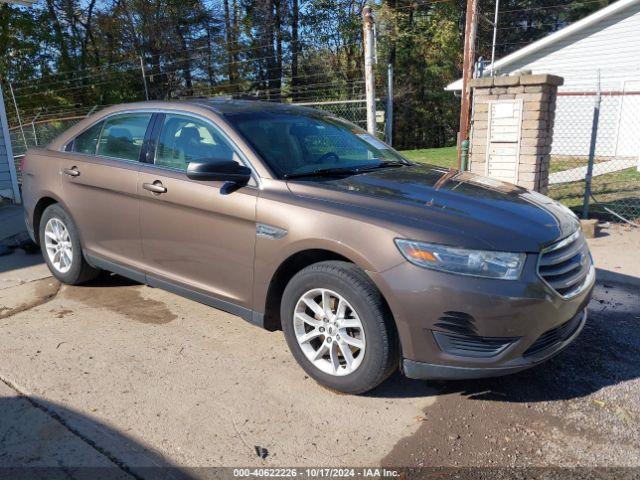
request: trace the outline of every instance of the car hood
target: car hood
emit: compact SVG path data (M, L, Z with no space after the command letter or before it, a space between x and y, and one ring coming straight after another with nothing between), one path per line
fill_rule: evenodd
M565 207L545 196L508 183L466 172L421 165L382 169L340 178L328 178L298 179L287 183L293 194L339 204L346 214L364 215L391 225L400 233L417 240L430 241L470 248L524 252L538 252L545 246L569 235L579 228L577 217Z

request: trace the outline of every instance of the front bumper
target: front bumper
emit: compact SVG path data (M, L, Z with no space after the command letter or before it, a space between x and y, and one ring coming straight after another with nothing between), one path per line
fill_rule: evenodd
M587 314L586 309L579 313L579 322L574 332L566 339L556 343L541 351L539 355L527 358L523 357L509 366L497 367L467 367L432 364L403 359L402 368L404 375L409 378L416 379L451 380L476 379L502 376L516 373L535 366L551 358L560 352L577 338L586 324Z
M383 272L370 272L371 277L383 294L393 314L400 340L405 376L412 378L447 379L477 378L505 375L532 367L550 358L568 345L578 336L586 321L586 307L591 297L595 279L592 275L579 294L569 299L561 296L537 275L537 255L529 253L520 280L514 281L487 279L438 272L417 267L407 262Z

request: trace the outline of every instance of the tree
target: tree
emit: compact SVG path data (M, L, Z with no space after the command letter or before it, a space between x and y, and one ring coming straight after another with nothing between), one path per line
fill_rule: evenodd
M196 95L228 94L295 102L360 99L364 97L361 12L366 0L225 0L215 3L191 0L45 0L31 9L0 4L0 40L5 47L0 56L0 74L14 86L17 101L25 121L46 109L51 116L89 110L95 106L145 98L140 58L143 64L151 97L160 99ZM387 62L395 66L395 145L401 148L440 146L456 143L458 99L442 89L460 75L466 1L380 0L376 7L378 52L378 95L383 98ZM499 58L613 2L608 0L501 0L497 53ZM494 0L481 0L477 53L488 59L491 51Z

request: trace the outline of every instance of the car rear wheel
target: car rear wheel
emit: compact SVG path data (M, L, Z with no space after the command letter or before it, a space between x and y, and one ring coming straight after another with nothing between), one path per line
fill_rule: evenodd
M41 219L39 236L44 258L52 274L63 283L75 285L85 282L94 278L99 274L100 270L91 267L84 258L77 229L70 216L59 204L53 204L45 209Z
M392 318L380 293L364 272L354 265L346 262L330 261L315 264L305 268L295 275L288 284L283 295L281 310L282 326L289 347L296 360L309 375L323 385L342 392L357 394L373 389L388 377L397 366L398 358L397 340Z

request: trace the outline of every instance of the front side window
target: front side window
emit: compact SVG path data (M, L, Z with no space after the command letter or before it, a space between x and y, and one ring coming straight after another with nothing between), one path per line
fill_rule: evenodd
M115 116L108 119L104 122L104 127L98 143L97 155L135 161L138 161L144 140L146 130L151 117L151 113L129 113Z
M283 177L326 169L374 168L388 162L407 162L400 154L362 129L338 118L318 113L276 112L245 112L229 114L225 116L254 148L271 168L278 174Z
M99 122L83 132L73 140L70 146L72 148L67 148L68 151L90 155L95 155L98 140L104 122Z
M185 171L189 162L197 160L238 160L231 145L211 124L189 116L172 114L167 114L164 120L156 151L155 164L159 166Z

